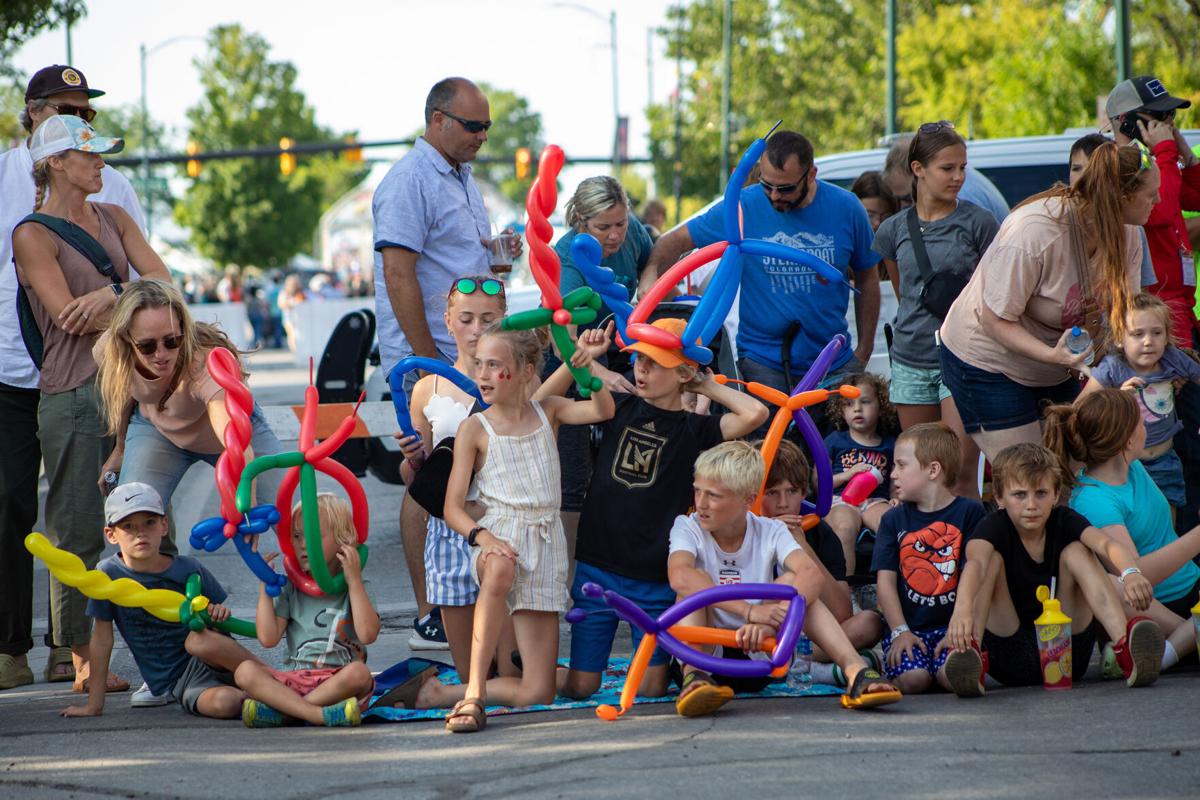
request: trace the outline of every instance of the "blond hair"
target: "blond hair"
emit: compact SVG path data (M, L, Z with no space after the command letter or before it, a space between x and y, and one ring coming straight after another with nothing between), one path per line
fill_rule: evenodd
M38 212L44 204L49 186L50 178L48 157L38 161L33 167L32 174L36 192L33 211Z
M511 330L503 327L503 319L494 323L483 332L480 338L491 337L502 339L512 356L518 371L523 369L527 365L531 365L535 376L540 374L543 362L543 351L547 343L543 336L542 329L527 330Z
M1057 493L1064 485L1067 475L1064 471L1056 454L1043 445L1026 442L1010 446L1001 451L992 462L992 489L995 497L1001 497L1014 487L1036 488L1048 477L1052 483L1052 490Z
M1147 311L1155 314L1167 333L1167 345L1173 347L1176 343L1172 334L1172 315L1170 309L1165 302L1155 295L1145 292L1140 292L1132 297L1130 307L1126 316L1120 320L1113 320L1111 326L1113 330L1113 337L1116 344L1120 345L1124 337L1129 331L1129 318L1134 312Z
M724 486L740 497L755 496L762 487L765 476L765 463L760 452L748 443L741 441L727 441L701 453L695 462L694 477L714 481Z
M114 435L128 418L131 386L137 357L130 331L135 315L146 308L167 308L178 321L183 339L178 352L175 368L158 403L158 410L163 410L168 400L183 380L186 371L207 370L204 360L210 350L216 347L224 347L237 356L240 352L219 328L211 324L194 322L180 292L173 284L158 279L142 279L129 283L113 309L106 342L97 375L96 381L110 436ZM241 372L244 381L248 373L243 366Z
M319 519L322 532L328 532L338 545L357 546L358 536L354 523L351 507L347 502L333 493L321 492L316 497ZM296 502L291 512L291 523L294 530L303 532L302 503Z
M956 483L961 466L961 451L958 438L948 426L941 422L916 424L904 430L896 439L896 445L908 441L912 442L914 456L922 468L928 468L934 461L941 465L944 486L953 487Z

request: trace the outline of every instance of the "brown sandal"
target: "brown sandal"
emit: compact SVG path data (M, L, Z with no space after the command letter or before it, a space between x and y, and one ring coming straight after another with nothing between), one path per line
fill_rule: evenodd
M76 678L71 649L66 646L51 647L49 657L44 669L44 677L47 682L71 682ZM65 665L69 670L58 671L58 667Z
M482 731L486 726L487 714L481 698L464 698L456 703L451 712L447 715L445 725L447 732L456 733L472 733Z
M126 692L131 688L130 683L125 679L114 673L109 672L106 679L106 693ZM72 689L75 694L87 694L89 690L90 678L90 669L86 668L77 671Z

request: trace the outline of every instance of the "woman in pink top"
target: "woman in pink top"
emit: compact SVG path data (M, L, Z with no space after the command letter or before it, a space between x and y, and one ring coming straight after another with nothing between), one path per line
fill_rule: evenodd
M217 326L193 321L180 292L172 284L155 280L144 280L130 287L115 306L111 325L92 353L99 366L98 385L109 430L117 443L99 478L105 492L103 472L119 473L118 485L134 481L151 484L167 504L184 473L196 460L214 464L224 449L223 437L229 418L224 405L225 392L208 372L206 361L210 349L220 346L239 353L227 337ZM253 437L246 457L282 452L281 445L256 404L252 417ZM281 476L280 470L264 472L256 481L257 496L267 503L274 500Z
M1008 445L1041 440L1040 406L1043 401L1071 402L1081 388L1076 373L1087 374L1094 352L1072 353L1066 342L1074 326L1089 326L1096 337L1103 317L1121 324L1140 283L1141 241L1136 226L1143 225L1158 198L1159 171L1144 149L1106 144L1097 148L1083 173L1071 187L1059 184L1025 202L1008 216L939 330L943 381L950 390L966 430L990 460Z

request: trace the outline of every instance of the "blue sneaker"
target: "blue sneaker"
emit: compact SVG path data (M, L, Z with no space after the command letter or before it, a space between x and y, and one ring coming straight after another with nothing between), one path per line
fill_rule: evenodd
M445 650L449 649L442 622L440 608L435 607L430 613L413 621L413 631L408 640L409 649L416 651L425 650Z
M242 711L242 721L247 728L270 728L283 726L285 722L284 716L278 711L262 702L248 698L243 702Z
M334 705L323 707L322 712L325 726L332 727L359 726L361 722L361 715L358 703L356 698L350 698Z

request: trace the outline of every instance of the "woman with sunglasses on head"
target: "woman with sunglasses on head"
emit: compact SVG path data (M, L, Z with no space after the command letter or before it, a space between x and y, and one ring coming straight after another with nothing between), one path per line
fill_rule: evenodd
M130 287L118 302L107 330L92 351L99 368L97 380L109 436L115 436L116 444L98 476L102 490L107 492L105 474L119 474L115 485L141 481L155 488L166 505L188 468L198 460L214 465L224 449L223 437L230 420L225 407L225 391L208 371L207 358L212 348L223 347L238 356L239 351L216 325L194 322L179 290L164 280L143 280ZM282 447L256 403L251 418L253 434L246 458L281 452ZM263 503L274 501L283 472L271 469L256 479L256 495Z
M954 401L942 379L935 334L956 295L963 288L1000 227L990 212L958 196L964 183L967 160L966 143L949 121L922 124L908 147L914 205L884 221L877 229L872 249L881 256L899 300L891 349L891 401L896 407L902 430L920 423L945 421L959 438L963 468L953 492L959 496L978 497L976 471L979 449L964 431Z
M1041 405L1045 402L1071 402L1080 391L1078 373L1086 374L1108 338L1102 320L1124 320L1140 284L1141 242L1135 226L1144 224L1158 198L1159 171L1143 147L1106 144L1098 147L1073 186L1058 185L1025 201L1007 218L940 328L942 379L951 392L965 428L990 460L1010 444L1041 441ZM1075 327L1089 334L1093 345L1075 353L1070 345Z
M107 324L121 293L131 287L132 266L144 277L170 278L162 261L147 244L137 224L122 207L86 200L102 189L103 154L121 151L123 140L99 136L80 116L53 115L37 126L29 142L36 196L33 211L44 217L23 219L13 231L12 242L18 280L22 338L34 359L41 354L38 415L39 438L48 486L45 504L45 530L52 543L79 556L90 569L103 551L103 498L93 483L113 445L101 422L91 350L98 334ZM85 613L87 598L52 579L50 613L55 647L50 664L66 664L66 646L75 667L75 691L84 692L88 678L88 647L91 625ZM109 674L108 689L114 691L128 689L128 682ZM76 248L94 251L95 260Z

